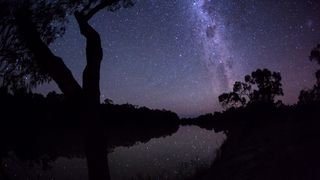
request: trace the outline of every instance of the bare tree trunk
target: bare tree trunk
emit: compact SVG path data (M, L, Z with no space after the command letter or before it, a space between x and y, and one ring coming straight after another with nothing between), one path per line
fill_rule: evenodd
M89 175L89 180L110 180L110 175L108 166L107 149L107 142L103 135L103 131L99 114L100 94L99 82L100 78L100 67L103 55L101 44L101 40L99 34L88 24L88 20L98 11L114 2L113 0L108 1L106 0L85 14L76 12L75 15L79 25L81 33L87 40L86 52L87 64L83 73L83 85L82 89L74 78L70 70L65 65L61 58L54 55L46 44L41 39L36 27L28 17L22 14L16 18L17 20L19 31L27 46L32 52L37 63L43 71L48 72L50 76L58 85L60 89L66 96L75 100L79 109L79 113L83 115L85 125L86 149L87 162Z
M99 85L100 77L100 65L102 60L103 54L101 43L100 35L89 25L88 21L82 13L76 12L75 14L81 33L86 39L86 54L87 64L83 72L83 90L86 100L87 107L86 110L86 120L91 122L87 122L86 149L87 162L88 166L89 178L91 180L110 180L110 175L108 165L107 140L103 134L103 129L101 124L101 120L99 115L100 95L100 89Z
M100 104L100 89L99 85L100 79L100 65L102 60L103 54L100 36L84 18L85 17L78 12L76 12L75 15L79 25L81 34L86 38L86 54L87 64L84 70L83 75L83 90L90 104L92 103L95 104Z
M42 70L49 73L52 78L58 85L60 89L67 97L72 99L79 108L79 113L83 114L84 122L86 127L85 136L86 152L89 176L89 179L94 180L109 180L110 178L108 166L106 139L103 138L103 132L99 123L99 110L98 112L100 101L99 78L100 65L102 58L102 49L99 34L86 22L79 24L81 26L82 32L87 39L87 65L83 74L83 87L82 89L74 78L70 70L67 68L62 59L54 55L48 47L41 39L33 23L25 16L21 16L17 18L19 31L27 46L32 52L36 61Z

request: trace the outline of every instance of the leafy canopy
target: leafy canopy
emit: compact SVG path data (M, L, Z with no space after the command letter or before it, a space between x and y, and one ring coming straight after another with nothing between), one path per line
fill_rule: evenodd
M305 104L316 103L320 103L320 69L316 71L315 76L317 81L313 88L301 91L299 97L299 104ZM310 61L314 61L318 63L320 66L320 44L319 44L314 48L313 48L311 52L309 57Z
M64 35L68 21L75 11L86 9L89 10L108 3L107 10L114 11L122 7L129 7L133 5L133 0L0 0L0 87L9 91L15 91L21 88L30 89L35 87L38 85L52 80L46 71L42 70L34 60L32 52L27 48L18 33L16 15L19 14L27 14L35 25L40 36L43 42L48 45Z
M281 81L281 76L279 72L272 72L267 69L258 69L250 74L252 75L246 75L243 82L236 81L233 87L233 91L228 93L224 93L218 97L220 102L224 108L228 109L232 107L236 107L235 108L247 105L248 104L271 103L274 103L276 96L283 96L283 91Z

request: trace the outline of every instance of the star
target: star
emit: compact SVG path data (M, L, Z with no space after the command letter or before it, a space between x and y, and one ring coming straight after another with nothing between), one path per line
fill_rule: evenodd
M191 0L162 1L158 0L145 1L138 0L132 8L123 9L113 12L103 11L95 16L90 22L99 33L101 37L104 56L101 66L100 80L101 88L101 102L106 98L112 99L116 104L129 103L156 109L167 109L176 112L181 116L193 116L221 110L217 97L224 92L228 92L235 81L243 80L243 77L258 68L267 68L273 71L281 71L284 89L283 102L290 104L295 103L302 87L307 88L312 87L314 79L313 74L315 66L308 59L308 55L317 42L320 28L319 1L314 0L302 1L295 0L272 3L266 0L257 1ZM62 57L65 63L71 70L78 82L82 82L82 72L85 66L85 40L80 33L75 19L71 16L64 36L58 38L50 47L55 55ZM58 91L58 87L53 83L37 88L39 92L46 93L53 90ZM302 72L300 67L304 67ZM189 99L191 94L193 99ZM297 81L300 85L296 86ZM125 76L122 72L126 72Z

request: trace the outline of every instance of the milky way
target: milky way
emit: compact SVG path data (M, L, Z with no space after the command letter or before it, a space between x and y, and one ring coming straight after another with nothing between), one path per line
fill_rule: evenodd
M212 75L212 82L214 87L214 93L219 93L230 90L231 84L234 81L231 79L232 73L232 56L228 47L228 43L225 37L225 26L222 18L219 13L216 9L217 5L207 0L196 0L191 3L191 13L195 16L194 20L198 31L197 36L198 34L197 40L199 40L203 47L203 58L209 71Z
M101 34L104 56L101 68L101 99L110 98L116 103L129 103L152 108L167 109L177 112L180 116L191 116L221 110L217 97L222 93L230 90L232 84L237 80L242 80L245 75L259 68L267 68L273 71L281 72L282 76L285 96L281 99L286 103L296 103L300 89L310 88L315 82L314 73L316 66L307 60L309 52L320 40L320 2L316 0L303 1L299 0L280 1L276 0L246 1L232 0L228 1L224 0L153 0L147 1L138 0L132 8L119 10L115 12L101 11L90 21L94 28ZM55 54L62 57L71 69L76 79L81 83L82 72L85 65L85 42L73 17L71 17L65 36L50 46ZM53 83L39 88L38 90L45 93L51 90L57 90L57 86Z

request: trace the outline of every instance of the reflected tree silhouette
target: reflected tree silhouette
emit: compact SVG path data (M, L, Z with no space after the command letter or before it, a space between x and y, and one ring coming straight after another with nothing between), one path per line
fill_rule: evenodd
M91 129L85 128L79 124L74 112L79 112L75 107L71 108L68 101L66 101L64 95L51 92L45 97L40 94L29 93L12 95L8 93L0 93L1 100L0 105L1 110L0 133L0 140L1 144L0 155L0 159L11 158L13 153L20 160L29 162L36 165L40 161L42 165L54 163L60 157L74 158L75 157L87 157L89 174L90 178L106 178L108 163L107 154L115 148L119 146L131 146L139 142L145 143L152 139L171 135L177 131L179 127L179 119L177 115L169 111L159 110L152 110L145 107L139 107L127 104L122 105L102 104L98 106L97 113L98 118L101 118L100 129L93 126L94 130L99 130L96 134L91 133ZM1 164L1 170L5 169L3 164ZM1 173L1 177L7 173ZM83 134L85 130L88 134Z

